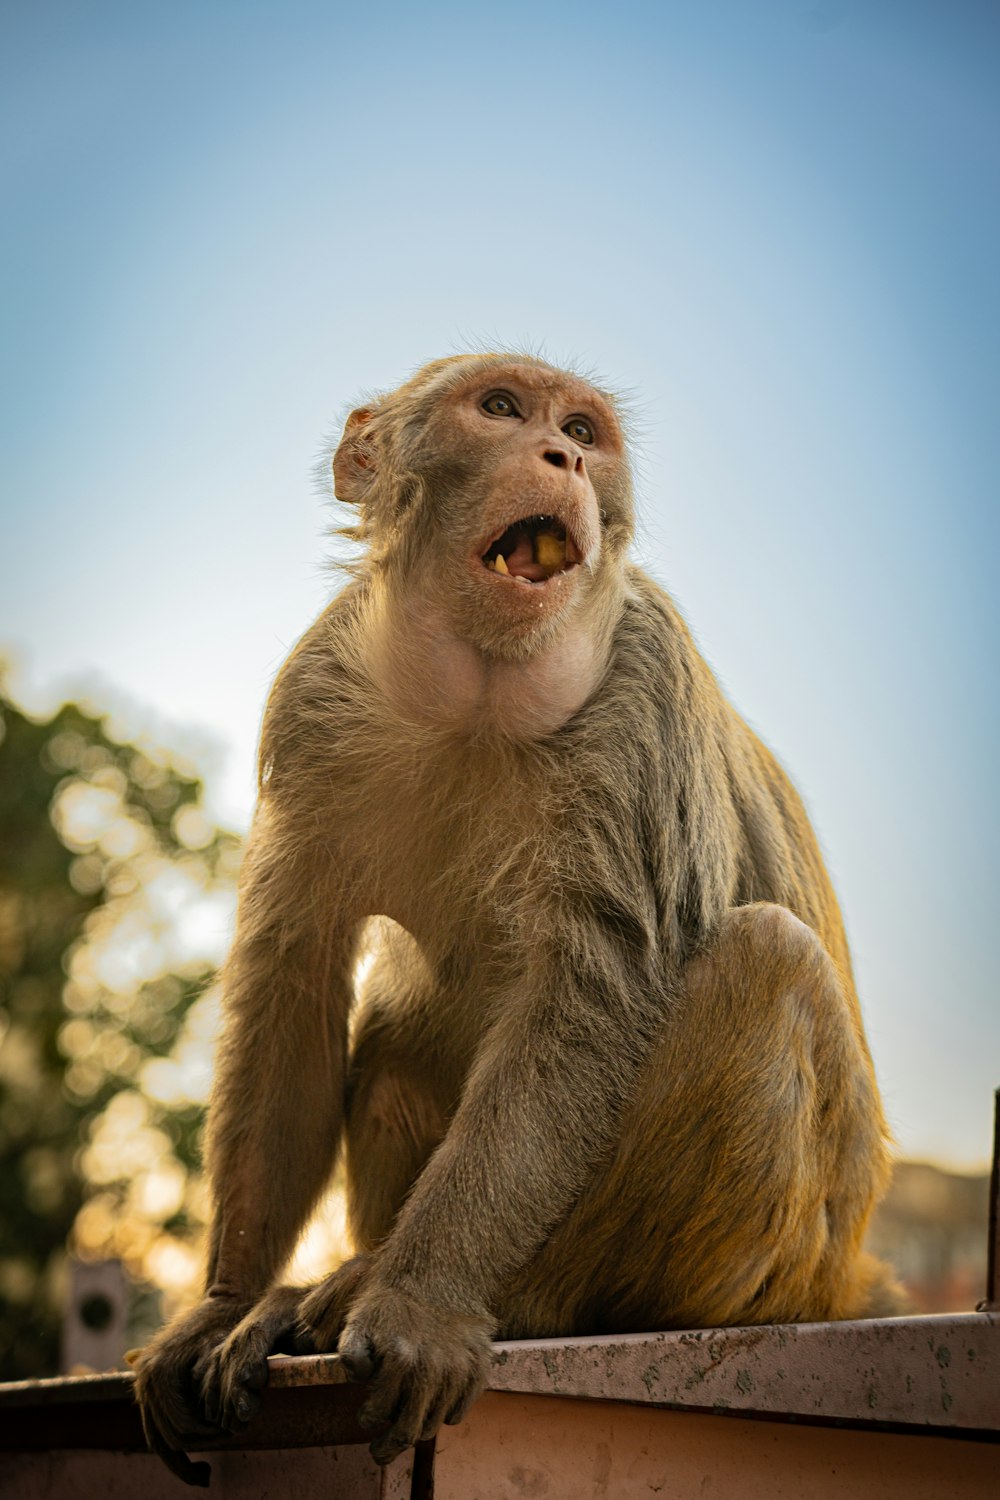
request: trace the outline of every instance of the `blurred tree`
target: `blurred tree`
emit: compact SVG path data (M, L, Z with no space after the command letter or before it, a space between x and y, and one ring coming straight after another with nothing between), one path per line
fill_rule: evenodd
M209 823L201 809L202 783L190 770L165 756L113 738L104 719L70 703L42 722L13 704L0 682L0 1380L56 1372L66 1240L82 1255L120 1255L133 1273L177 1293L196 1275L195 1237L203 1217L195 1144L209 1079L214 1013L209 981L226 936L239 841Z

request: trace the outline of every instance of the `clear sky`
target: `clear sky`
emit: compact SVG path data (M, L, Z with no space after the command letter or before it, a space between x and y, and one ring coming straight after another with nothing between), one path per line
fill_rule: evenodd
M0 647L16 662L15 686L38 706L84 685L166 740L198 741L217 813L243 826L251 804L253 745L266 686L283 655L329 593L327 523L309 474L321 442L354 398L470 342L529 347L590 367L635 398L640 440L641 559L676 596L731 697L791 769L812 810L843 902L886 1103L903 1151L974 1167L988 1157L992 1088L1000 1082L997 934L997 504L1000 313L1000 7L988 0L797 0L397 5L213 0L83 5L9 0L0 11L3 488L0 494Z

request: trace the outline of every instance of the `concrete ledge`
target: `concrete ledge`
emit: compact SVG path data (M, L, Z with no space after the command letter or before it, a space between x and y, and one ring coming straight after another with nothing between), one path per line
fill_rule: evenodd
M495 1345L491 1390L610 1399L662 1406L749 1414L794 1415L810 1419L1000 1431L1000 1318L994 1312L834 1323L782 1325L566 1340L543 1340Z
M988 1312L907 1318L522 1341L495 1344L489 1390L618 1401L703 1411L810 1418L864 1424L885 1424L1000 1432L1000 1314ZM336 1355L271 1358L273 1388L337 1383L344 1379Z
M521 1341L494 1345L490 1391L568 1397L708 1412L844 1423L1000 1435L1000 1314L986 1312L913 1318ZM132 1397L132 1375L123 1373L0 1384L0 1448L108 1447L136 1451L144 1446ZM269 1395L259 1416L239 1441L253 1449L367 1441L355 1418L364 1392L346 1384L337 1355L271 1357Z

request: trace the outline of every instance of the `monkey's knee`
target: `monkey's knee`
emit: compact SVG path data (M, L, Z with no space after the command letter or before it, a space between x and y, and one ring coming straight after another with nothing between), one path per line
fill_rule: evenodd
M685 986L692 1015L706 1005L714 1016L724 1009L737 1029L746 1024L755 1030L769 1016L773 1022L782 1014L788 1022L805 1000L842 1008L843 991L835 966L817 934L786 907L772 903L757 903L727 910L709 946L689 963L685 972Z
M763 961L793 964L826 952L817 934L788 908L776 903L761 902L729 909L723 917L716 940L709 953L723 955L730 952L748 962Z

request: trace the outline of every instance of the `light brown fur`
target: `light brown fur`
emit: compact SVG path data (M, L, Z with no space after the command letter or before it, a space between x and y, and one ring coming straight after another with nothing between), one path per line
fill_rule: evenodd
M236 942L224 975L227 1019L208 1131L216 1205L207 1300L146 1351L137 1382L150 1440L184 1478L206 1481L180 1452L217 1427L237 1428L255 1411L269 1346L293 1328L373 1380L369 1408L381 1460L460 1415L483 1382L489 1337L863 1316L893 1308L889 1274L859 1251L866 1220L887 1175L886 1131L859 1012L840 914L803 806L780 767L726 701L668 596L624 558L634 523L626 449L613 399L535 358L486 354L439 361L350 419L334 464L338 497L356 505L365 560L282 668L268 707L261 746L261 796L243 872ZM272 1287L345 1139L350 1219L361 1256L307 1294ZM579 563L540 587L485 571L484 549L512 520L539 512L563 518ZM376 944L348 1054L355 963L364 943ZM571 438L568 418L583 413L597 436L593 444ZM486 413L484 396L513 392L514 414Z

